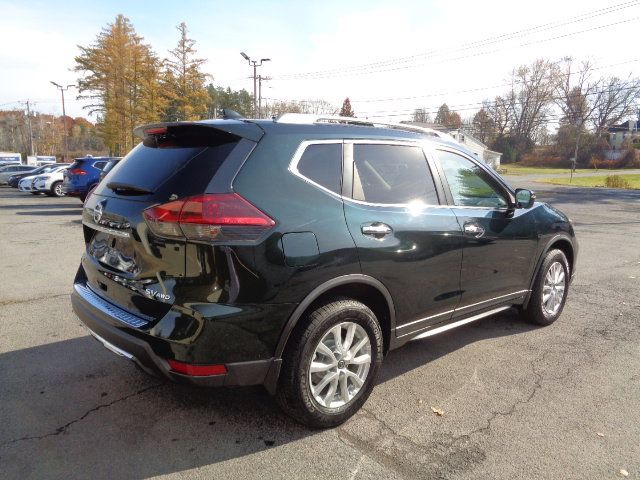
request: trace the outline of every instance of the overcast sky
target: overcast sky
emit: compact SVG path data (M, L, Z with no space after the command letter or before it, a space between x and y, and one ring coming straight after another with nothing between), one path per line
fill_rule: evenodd
M272 78L262 96L278 99L324 99L338 106L348 96L358 117L401 120L416 106L432 111L445 101L465 118L472 115L482 101L503 92L510 71L517 65L533 62L536 58L559 59L566 56L591 61L602 75L635 75L639 66L640 1L575 1L537 0L533 2L440 0L424 1L270 1L121 1L101 2L79 1L0 1L0 109L19 107L17 101L32 100L38 112L61 114L60 96L49 80L64 84L75 83L77 76L72 70L78 45L91 45L99 31L121 13L129 18L137 31L163 58L177 41L176 24L185 21L202 58L207 58L206 71L213 76L215 85L252 91L251 70L239 52L244 51L253 58L272 58L259 72ZM67 113L73 116L87 116L73 89L68 94Z

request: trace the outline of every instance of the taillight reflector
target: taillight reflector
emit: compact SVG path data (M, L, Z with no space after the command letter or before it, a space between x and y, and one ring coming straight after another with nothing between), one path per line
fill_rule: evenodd
M269 229L275 225L275 221L263 212L235 192L225 194L205 194L174 201L146 209L142 214L150 228L156 235L166 237L185 237L191 240L201 241L254 240L260 237L264 231Z
M198 365L185 363L174 360L167 360L172 371L185 375L192 376L204 376L223 375L227 373L226 365Z
M70 170L69 169L69 173L75 175L86 175L87 173L85 170L78 168Z

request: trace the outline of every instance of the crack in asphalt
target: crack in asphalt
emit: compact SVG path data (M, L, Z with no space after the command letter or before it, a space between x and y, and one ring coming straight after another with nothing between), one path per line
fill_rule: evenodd
M56 294L48 296L39 297L20 300L0 300L0 307L1 307L26 303L52 299L64 297L71 294L67 292L62 294Z
M475 464L484 460L486 454L474 445L465 445L466 438L457 438L450 434L445 433L434 435L432 440L425 444L417 442L412 438L395 430L384 420L365 408L361 408L355 418L355 422L362 420L374 422L378 431L364 439L353 433L349 432L345 426L337 428L337 438L344 444L356 450L375 462L391 470L403 478L410 478L441 479L448 478L450 473L463 471ZM350 422L351 427L355 424Z
M81 416L73 420L58 428L54 431L43 435L27 436L5 442L0 445L3 446L14 444L22 441L33 440L38 440L59 435L64 433L73 425L83 420L93 413L104 408L107 408L113 405L124 401L128 399L142 394L148 391L159 387L163 385L163 383L148 386L137 391L114 400L108 403L101 404L88 410Z

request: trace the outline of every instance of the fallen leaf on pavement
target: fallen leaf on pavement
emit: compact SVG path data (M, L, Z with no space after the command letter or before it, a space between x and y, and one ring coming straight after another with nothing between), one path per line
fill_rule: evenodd
M597 432L597 435L600 437L604 437L605 435L605 434L601 432Z
M619 473L623 476L626 477L629 475L628 471L627 471L624 469L620 469Z
M438 416L442 416L444 415L444 411L441 409L437 407L433 407L433 405L431 408L434 413Z

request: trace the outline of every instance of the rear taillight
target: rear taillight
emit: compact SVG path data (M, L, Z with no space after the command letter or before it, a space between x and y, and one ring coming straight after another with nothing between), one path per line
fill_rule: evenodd
M180 238L202 242L221 241L256 240L275 225L275 221L235 192L225 194L205 194L174 201L146 209L142 214L153 233L161 237Z
M69 173L75 175L86 175L87 173L86 171L80 168L75 168L77 169L73 169L69 170Z

